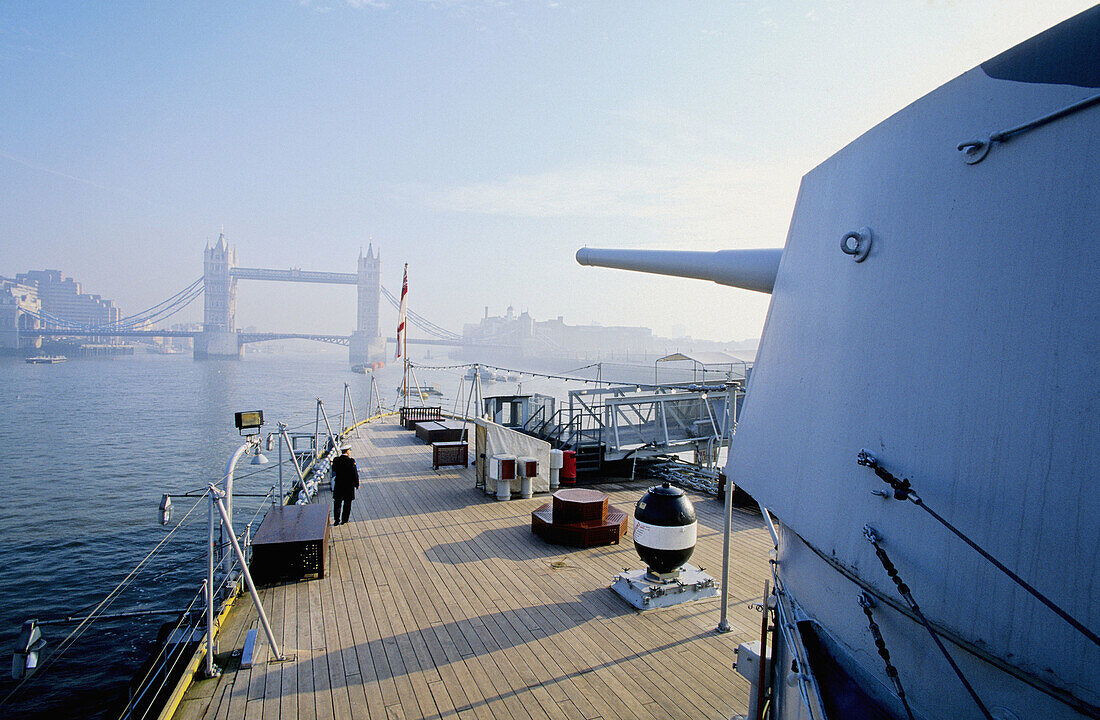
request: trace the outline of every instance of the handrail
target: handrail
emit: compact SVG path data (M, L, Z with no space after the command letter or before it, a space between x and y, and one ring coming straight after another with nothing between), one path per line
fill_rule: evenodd
M529 417L521 427L520 429L524 431L528 431L530 429L528 427L530 423L541 415L545 415L546 405L540 405L537 411Z

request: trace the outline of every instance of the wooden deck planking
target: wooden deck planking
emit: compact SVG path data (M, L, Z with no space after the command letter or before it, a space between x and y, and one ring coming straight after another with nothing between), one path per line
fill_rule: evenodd
M548 497L499 503L474 488L473 468L431 468L431 450L394 422L364 430L352 450L365 476L348 525L333 528L326 579L264 588L260 594L289 662L273 663L261 629L254 668L239 670L230 662L221 677L194 683L176 717L326 720L338 718L510 718L537 720L657 717L728 718L746 708L749 687L731 668L737 643L756 638L760 616L746 605L760 600L771 542L758 514L735 510L730 575L729 635L716 634L719 602L709 601L638 613L607 589L615 572L641 566L631 542L582 550L548 544L530 533L530 512ZM699 543L691 562L719 578L721 570L722 507L713 499L692 495L700 522ZM221 642L222 655L243 643L244 631L259 624L246 595L231 612ZM647 483L615 482L599 487L628 512Z
M483 625L486 632L488 632L491 637L498 637L503 631L503 636L507 638L507 628L503 629L498 625L495 629L488 625ZM522 667L515 667L510 658L507 662L512 673L518 674L522 671ZM437 605L433 608L437 613L442 609L444 614L448 615L448 619L453 622L453 616L451 616L446 611L446 609ZM546 716L536 712L531 717L544 717ZM502 645L507 645L506 641L505 643L498 643L498 650L495 652L499 652ZM493 679L490 675L486 675L486 679L492 684ZM446 585L442 584L436 586L436 587L446 589ZM415 534L419 535L415 528L411 529ZM418 576L421 578L425 577L425 573ZM421 570L427 570L423 566L421 563ZM420 563L419 558L414 561L416 563ZM410 567L407 569L411 570L414 568ZM442 617L440 617L440 622L442 622ZM415 578L410 578L411 580ZM497 680L499 683L499 678Z
M525 678L523 674L527 669L528 659L522 658L518 665L510 658L509 664L515 674L526 682L526 686L531 688L533 694L537 696L539 708L550 717L558 717L562 712L555 701L545 689L540 687L539 681L528 674ZM516 632L515 628L506 626L502 628L498 625L498 630L502 632L506 642L500 644L512 646L518 644L510 639ZM457 566L459 562L455 548L457 543L452 542L447 552L451 561ZM499 612L503 605L508 606L502 600L499 595L495 593L485 595L492 598L494 605ZM463 585L468 581L464 574L459 574L449 580L453 584ZM446 535L447 539L455 539L459 537L452 530ZM430 492L430 488L420 484L420 492ZM462 538L466 542L476 542L476 539ZM477 593L477 588L471 588L469 594ZM511 686L508 691L514 693L515 689ZM470 614L476 617L476 610ZM448 587L445 582L441 587ZM553 662L553 655L549 656Z

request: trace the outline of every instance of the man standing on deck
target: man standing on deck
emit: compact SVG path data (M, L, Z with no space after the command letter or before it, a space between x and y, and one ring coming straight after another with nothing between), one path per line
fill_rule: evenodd
M359 477L355 461L350 455L350 446L346 445L341 447L342 454L332 461L333 480L334 526L348 523L351 510L351 506L355 496L355 491L359 486Z

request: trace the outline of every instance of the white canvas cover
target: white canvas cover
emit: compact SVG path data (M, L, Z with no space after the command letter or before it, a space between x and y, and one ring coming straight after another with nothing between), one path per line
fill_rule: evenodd
M536 493L549 492L549 473L550 443L505 427L484 419L478 419L477 426L484 429L484 447L482 447L482 432L476 433L477 443L476 453L479 457L483 455L488 458L498 454L506 454L518 457L527 456L536 458L539 463L538 475L532 480L532 491ZM511 491L517 495L521 489L522 479L517 476L511 483ZM486 493L496 494L496 481L486 477Z

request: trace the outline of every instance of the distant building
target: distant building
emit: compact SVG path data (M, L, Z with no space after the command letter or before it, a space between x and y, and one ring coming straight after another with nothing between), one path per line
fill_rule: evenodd
M45 315L56 317L65 324L44 320L42 329L66 329L75 325L80 326L95 327L116 323L121 319L121 312L111 300L107 300L98 295L82 293L81 284L57 270L36 270L16 275L15 282L36 288L37 296L41 303L41 312Z
M41 338L21 336L21 331L40 329L40 322L37 317L41 311L41 303L35 286L0 277L0 351L17 352L22 349L37 349L41 347Z
M508 307L505 316L490 316L486 307L485 315L478 324L466 324L463 328L463 341L469 343L482 343L495 346L509 346L517 349L519 354L526 357L558 358L611 357L642 357L664 349L655 346L653 331L647 327L590 325L566 325L561 315L554 320L536 321L525 311L516 315L513 307Z
M755 353L756 340L732 343L698 340L687 337L667 338L655 335L650 328L638 326L568 325L560 315L555 320L537 321L525 311L517 315L513 307L508 307L503 316L490 316L487 307L480 323L463 325L463 340L468 349L480 345L525 358L538 358L544 360L616 360L630 362L651 362L656 358L680 351L716 351L733 352L742 357L752 357ZM482 358L485 353L479 350L471 350L471 358Z

